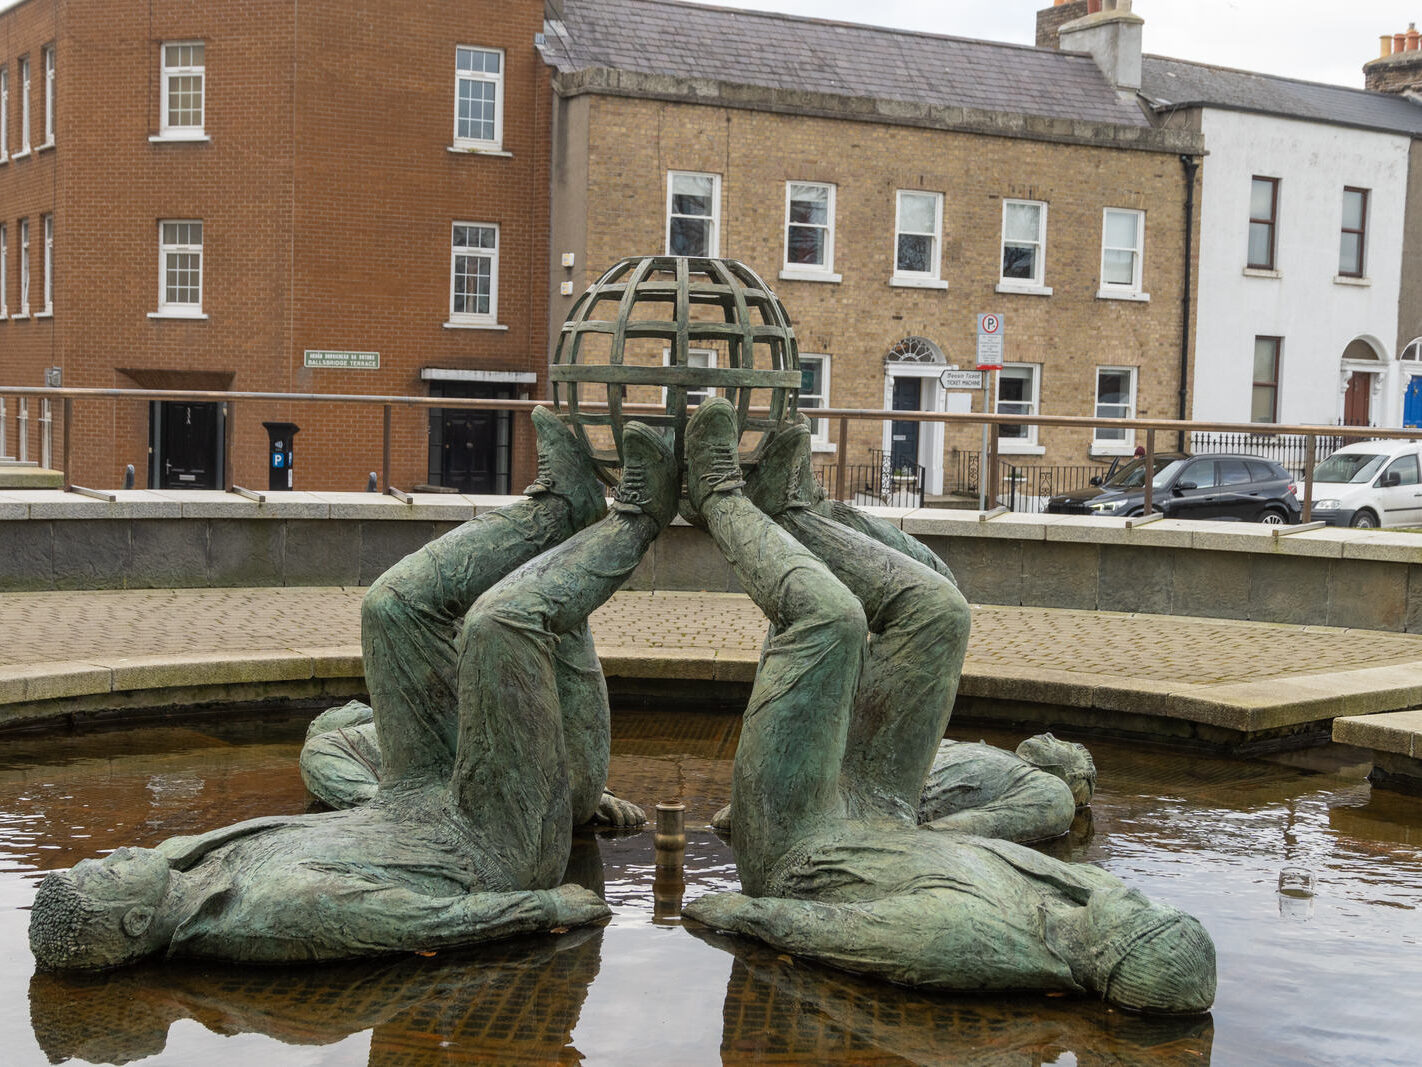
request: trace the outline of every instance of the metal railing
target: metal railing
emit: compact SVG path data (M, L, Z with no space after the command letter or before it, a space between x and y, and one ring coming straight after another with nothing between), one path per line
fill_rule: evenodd
M922 507L927 473L922 465L892 467L881 450L870 450L872 461L868 464L824 465L814 469L816 479L831 497L861 506Z
M848 442L850 422L914 421L966 427L989 426L988 486L997 490L989 505L1003 504L1001 463L997 446L1000 426L1060 427L1086 431L1101 427L1144 432L1147 465L1153 465L1157 433L1166 432L1184 439L1192 433L1215 433L1263 436L1298 435L1304 440L1303 521L1310 521L1312 502L1312 478L1321 440L1325 444L1340 436L1339 428L1276 424L1243 424L1155 419L1105 419L1086 416L1038 416L859 409L803 409L809 417L830 419L836 426L838 442ZM386 491L404 495L390 486L391 418L393 409L449 408L502 411L529 411L544 401L486 400L465 398L351 394L315 394L91 388L47 388L0 386L0 398L39 399L42 403L41 427L50 427L49 404L61 402L62 461L65 489L73 489L72 434L74 404L98 401L196 401L228 404L225 450L230 457L234 422L230 408L235 404L283 405L297 403L378 406L383 410L380 484ZM840 447L832 484L839 499L853 487L847 447ZM1422 437L1418 428L1359 428L1357 436L1377 439L1408 440ZM665 414L662 406L625 404L621 409L631 419L642 413ZM1144 512L1151 513L1153 489L1151 480L1145 482ZM225 488L233 490L231 466L228 462ZM29 404L20 405L27 421ZM28 443L18 445L28 453ZM28 427L22 439L28 442Z
M1188 436L1189 451L1195 454L1234 453L1255 456L1277 462L1297 478L1304 478L1308 443L1307 437L1299 434L1270 435L1255 433L1223 432L1193 432ZM1348 441L1365 439L1368 434L1344 436L1336 431L1331 435L1320 435L1314 438L1314 457L1316 462L1321 461Z

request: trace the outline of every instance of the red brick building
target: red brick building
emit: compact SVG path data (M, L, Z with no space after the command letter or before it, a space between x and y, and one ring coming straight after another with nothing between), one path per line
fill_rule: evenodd
M503 397L541 397L546 364L550 87L534 38L542 29L543 5L535 0L424 0L364 4L336 1L25 0L0 16L0 384L41 386L47 368L59 368L64 386ZM71 427L76 483L112 487L132 462L141 487L267 486L267 420L296 423L294 484L303 489L356 489L380 463L380 407L80 400ZM393 412L392 484L445 484L471 491L516 492L531 473L532 445L518 419L398 408Z

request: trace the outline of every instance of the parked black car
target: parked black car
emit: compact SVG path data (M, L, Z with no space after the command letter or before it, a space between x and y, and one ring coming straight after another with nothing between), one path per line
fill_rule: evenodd
M1157 472L1153 480L1153 509L1171 518L1249 521L1280 525L1299 523L1301 511L1291 474L1278 464L1258 457L1232 454L1216 454L1172 459ZM1143 514L1144 485L1132 488L1103 488L1102 492L1084 504L1091 515L1130 516Z
M1144 488L1145 457L1116 459L1105 476L1092 478L1089 486L1050 497L1045 508L1047 513L1060 514L1092 514L1089 504L1104 492L1125 491ZM1179 452L1154 454L1154 469L1158 472L1174 460L1188 458L1188 454Z

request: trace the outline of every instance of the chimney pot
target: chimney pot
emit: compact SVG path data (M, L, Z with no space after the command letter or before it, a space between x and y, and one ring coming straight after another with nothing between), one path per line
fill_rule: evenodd
M1392 39L1390 34L1380 35L1380 49L1379 58L1385 58L1391 54L1391 47Z
M1405 36L1407 51L1414 51L1418 49L1419 45L1419 34L1414 23L1410 24Z
M1394 54L1404 51L1406 42L1404 33L1397 33L1393 35L1393 50Z

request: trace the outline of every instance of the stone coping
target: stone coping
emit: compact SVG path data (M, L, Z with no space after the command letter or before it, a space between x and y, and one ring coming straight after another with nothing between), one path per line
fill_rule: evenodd
M1329 528L1300 531L1246 523L1165 519L1138 526L1123 518L1006 513L987 519L975 511L933 508L866 508L915 536L1176 548L1300 557L1422 564L1422 534ZM356 492L271 492L261 504L236 494L196 490L115 490L113 503L57 490L4 490L0 492L0 521L98 519L313 519L459 522L505 505L517 497L489 495L416 494L408 504L388 495Z
M1332 735L1335 742L1402 756L1422 759L1422 709L1414 708L1409 710L1367 715L1353 715L1334 719Z

